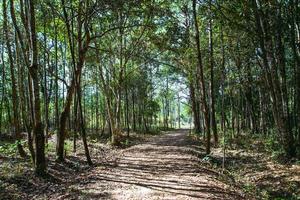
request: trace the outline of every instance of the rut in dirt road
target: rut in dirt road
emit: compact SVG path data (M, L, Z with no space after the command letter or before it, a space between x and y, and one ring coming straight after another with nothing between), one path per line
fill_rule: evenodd
M160 136L154 137L148 142L126 149L117 161L110 166L102 167L97 167L89 172L88 178L85 182L78 185L78 189L85 198L90 199L184 199L243 199L241 195L233 190L227 185L217 180L218 174L211 170L204 168L199 164L200 160L195 154L195 145L187 137L187 131L182 130L173 132Z

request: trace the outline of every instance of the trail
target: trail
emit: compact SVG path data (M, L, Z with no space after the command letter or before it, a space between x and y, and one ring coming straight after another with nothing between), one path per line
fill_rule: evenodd
M204 151L200 149L187 137L188 131L184 130L178 130L162 135L156 136L144 143L130 147L122 152L115 162L105 166L99 166L83 175L84 181L78 178L77 182L69 196L64 196L63 198L88 199L143 199L147 200L162 199L178 199L182 200L187 199L244 199L239 193L218 179L219 173L201 166L201 160L196 156Z

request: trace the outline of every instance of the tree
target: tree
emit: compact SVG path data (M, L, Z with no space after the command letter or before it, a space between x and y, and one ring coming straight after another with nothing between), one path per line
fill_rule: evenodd
M86 55L91 38L90 39L89 26L89 22L87 16L82 14L82 7L87 10L90 6L87 2L83 3L82 1L78 4L77 11L78 11L77 20L78 24L77 29L76 48L73 42L75 40L73 37L73 32L71 32L71 26L69 20L69 16L66 9L66 5L64 0L61 0L62 7L64 15L64 20L67 31L70 49L71 49L72 64L74 72L70 85L68 89L64 107L62 112L60 116L59 130L57 136L57 147L56 151L57 157L57 161L64 161L64 148L66 123L70 113L70 109L76 85L76 81L80 79L85 60ZM85 32L83 34L83 28ZM74 51L77 49L77 52Z
M11 47L7 22L7 15L6 0L3 0L3 17L4 15L3 22L3 27L5 34L6 44L10 66L11 81L12 95L13 118L14 132L15 130L15 136L17 140L17 145L19 153L21 157L26 157L26 154L20 142L20 135L21 131L20 128L19 113L18 104L19 106L19 101L17 93L17 86L15 76L15 69L13 57Z
M266 83L270 91L270 95L272 103L272 111L274 119L281 141L283 147L287 156L291 157L295 156L296 151L295 150L294 139L293 134L290 127L289 116L287 102L287 98L283 97L284 93L286 93L285 78L285 71L284 73L285 64L283 52L283 47L281 42L282 38L281 37L280 28L277 28L276 38L277 44L275 44L278 49L276 53L276 61L273 55L274 55L272 38L276 36L271 35L268 31L270 27L265 27L265 23L264 20L271 20L262 10L261 5L257 4L261 2L253 2L252 3L254 11L256 23L257 35L259 43L261 50L261 55L263 64L261 66L264 72ZM280 26L280 14L280 4L274 5L271 4L270 6L278 6L276 11L279 12L276 19ZM276 71L279 67L282 78L282 83Z
M45 144L44 129L43 124L41 119L40 96L40 85L38 75L39 66L37 60L38 62L38 55L37 42L36 33L35 10L35 5L34 0L30 0L29 2L30 20L29 24L30 28L31 53L31 64L29 70L30 75L33 87L33 92L32 96L34 97L33 101L34 107L34 123L33 134L35 137L35 164L36 168L35 170L38 175L44 175L46 170L45 149Z
M209 118L208 107L206 97L206 89L204 81L204 77L202 61L201 49L200 42L199 26L198 23L197 15L196 0L193 0L193 14L195 30L196 33L195 36L196 45L198 65L197 72L199 73L199 77L200 93L202 111L204 115L204 122L206 134L206 153L209 154L210 154L210 141L211 137L210 132Z

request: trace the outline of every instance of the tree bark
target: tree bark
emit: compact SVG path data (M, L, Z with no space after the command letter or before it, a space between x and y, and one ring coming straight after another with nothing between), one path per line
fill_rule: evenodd
M81 6L83 6L83 2L80 2L78 14L77 18L78 26L77 44L78 52L77 51L78 59L76 64L75 61L75 54L73 45L72 40L73 35L71 34L70 25L68 20L68 16L66 10L66 6L64 0L61 0L67 31L68 34L69 44L71 48L71 52L72 62L74 70L74 74L69 88L68 89L64 107L62 112L60 116L60 122L57 137L56 156L57 156L56 160L59 162L64 162L64 144L66 133L65 133L67 122L69 118L70 113L70 109L73 97L75 91L76 81L80 79L85 60L86 53L88 49L88 46L90 42L90 38L89 31L84 27L82 27L83 23L83 19L81 14ZM83 28L86 30L86 34L83 37L82 32Z
M282 98L282 94L283 88L279 80L278 76L276 72L277 66L274 57L274 52L272 52L273 47L272 42L272 38L266 30L265 27L266 23L263 23L263 20L267 20L266 16L262 16L262 11L257 4L256 0L252 0L256 22L257 34L259 41L260 47L262 51L262 57L263 65L262 65L265 77L266 82L269 88L272 105L272 111L276 127L279 135L280 141L285 153L288 158L295 156L296 152L293 134L290 128L290 125L286 110L285 111L284 101Z
M76 89L77 87L77 93L78 107L77 111L79 112L80 126L80 130L83 143L85 154L87 161L88 165L92 166L93 164L92 160L91 159L87 143L86 132L84 119L82 106L81 99L82 98L81 91L81 78L80 76L78 80L77 78Z
M31 65L29 69L30 76L32 80L33 86L34 108L34 126L33 133L35 137L35 147L36 145L35 154L36 155L35 162L35 170L36 174L40 175L44 175L46 172L45 146L45 140L43 128L43 124L41 120L40 96L39 91L40 93L39 77L38 73L39 67L37 60L38 53L37 44L36 30L35 15L35 7L34 0L29 0L30 22L30 28L31 50Z
M204 122L206 134L206 154L210 154L210 148L211 144L210 141L211 137L210 133L209 116L207 103L206 98L206 89L205 85L204 78L203 68L201 51L200 40L199 28L198 23L196 5L196 0L193 0L193 13L195 29L196 35L195 34L196 45L197 55L198 67L197 67L199 75L200 95L202 111L204 115Z
M212 131L213 132L214 140L215 145L218 145L218 137L216 121L215 110L215 103L214 84L214 60L213 33L212 11L211 8L212 1L210 0L209 3L209 10L210 14L209 21L209 52L210 74L210 108L211 106L210 120Z
M17 146L19 154L22 158L26 157L26 154L20 142L21 141L21 137L20 132L21 134L20 125L19 114L19 110L18 105L19 107L19 101L17 93L17 85L15 75L15 69L13 57L11 47L7 22L7 15L6 0L3 0L3 26L5 34L6 44L10 66L11 78L12 97L13 117L13 123L15 135L15 137L17 141Z
M197 103L195 93L195 89L192 83L190 83L190 89L189 87L190 94L190 98L192 107L193 117L194 129L196 134L200 133L201 132L200 123L201 123L200 120L199 110L197 108Z

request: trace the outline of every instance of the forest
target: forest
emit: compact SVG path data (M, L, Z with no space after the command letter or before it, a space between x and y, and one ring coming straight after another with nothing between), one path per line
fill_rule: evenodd
M74 0L0 0L0 199L190 199L300 199L300 0Z

